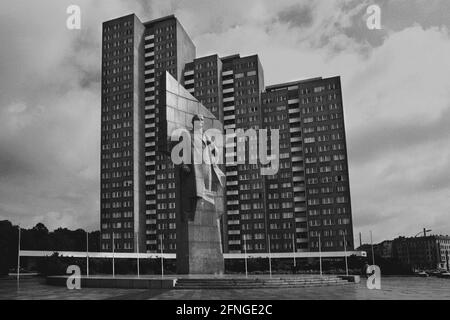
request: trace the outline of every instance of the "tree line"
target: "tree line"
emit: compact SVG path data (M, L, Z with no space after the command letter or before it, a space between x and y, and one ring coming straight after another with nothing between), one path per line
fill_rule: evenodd
M86 251L87 239L85 230L79 229L74 231L64 228L60 228L51 232L47 228L44 224L40 223L30 229L20 228L21 246L21 250L40 251ZM0 221L0 275L4 275L8 274L9 270L17 268L18 245L19 235L19 227L14 225L9 221ZM89 232L89 252L100 252L100 231Z

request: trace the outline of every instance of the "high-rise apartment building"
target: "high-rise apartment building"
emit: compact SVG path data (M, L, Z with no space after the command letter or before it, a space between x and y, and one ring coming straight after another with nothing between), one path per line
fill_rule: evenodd
M277 235L273 242L278 243L274 250L288 250L290 242L295 244L295 251L319 251L319 242L323 251L342 251L353 247L353 230L345 127L340 77L324 79L319 78L271 86L266 88L263 98L263 110L265 126L280 128L280 171L277 176L267 177L267 188L269 213L274 219L271 223L271 228ZM294 242L287 234L292 227Z
M102 231L102 250L111 251L114 236L115 250L129 252L142 251L159 252L162 244L164 252L176 253L176 208L174 167L170 159L160 146L165 144L159 130L159 120L161 77L167 71L220 120L226 129L235 131L226 142L225 152L227 183L226 199L227 211L222 223L224 251L232 253L246 252L269 252L285 252L318 250L319 234L323 251L340 251L344 249L343 239L347 239L347 249L353 249L353 241L346 143L340 82L340 78L316 79L265 87L263 69L257 55L245 57L238 55L220 58L217 54L196 59L195 46L174 15L142 24L134 14L103 23L102 119L101 223ZM280 129L280 169L276 176L261 176L261 164L252 164L258 155L258 144L254 144L249 129ZM242 147L245 140L245 159L238 158Z
M167 251L174 251L176 242L174 169L166 154L157 154L158 138L158 113L160 78L167 71L178 81L181 77L185 64L195 59L195 47L181 25L175 17L171 16L143 23L134 14L103 23L102 118L102 156L101 191L102 195L101 208L102 250L111 250L114 236L115 250L133 252L138 251L157 251L162 241Z

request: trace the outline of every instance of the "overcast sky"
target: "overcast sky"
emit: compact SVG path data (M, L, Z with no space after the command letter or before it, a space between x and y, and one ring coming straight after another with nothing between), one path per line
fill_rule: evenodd
M401 235L413 236L426 226L438 234L450 234L450 41L448 28L450 23L450 0L313 1L309 0L264 1L238 0L217 1L207 0L172 1L58 0L1 0L0 5L0 218L28 227L42 221L51 229L59 227L99 229L99 198L101 22L134 12L144 21L175 13L197 46L197 56L217 53L222 56L237 53L242 55L259 54L265 71L266 85L311 77L340 75L342 79L350 166L350 175L355 235L362 231L365 242L369 240L369 231L373 230L375 242ZM382 30L370 31L366 26L366 8L375 2L382 8ZM66 30L66 8L71 4L80 5L82 12L81 31Z

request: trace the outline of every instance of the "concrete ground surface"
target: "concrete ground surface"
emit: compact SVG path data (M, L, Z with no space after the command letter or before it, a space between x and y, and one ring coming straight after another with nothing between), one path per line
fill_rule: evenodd
M45 284L45 279L38 278L22 279L18 288L15 280L0 279L0 300L7 300L220 300L315 300L446 300L450 300L450 279L431 278L399 277L383 277L381 290L368 290L364 278L360 284L353 285L323 287L283 289L227 290L157 290L135 289L84 289L71 291L66 288L49 286Z

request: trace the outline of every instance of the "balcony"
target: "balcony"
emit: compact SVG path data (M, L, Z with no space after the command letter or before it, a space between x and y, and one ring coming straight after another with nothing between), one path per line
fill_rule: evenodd
M229 88L231 89L227 89L223 90L223 94L234 93L235 89L234 91L234 88Z
M305 191L305 187L294 187L294 191L295 193L300 192L304 192Z
M234 102L235 100L235 98L233 97L228 97L230 98L226 98L222 101L225 103L230 102Z
M225 157L227 158L231 158L231 160L235 158L233 157L236 157L236 153L234 152L230 153L226 153Z
M231 107L226 107L224 108L224 112L228 112L233 111L235 110L235 106L229 106Z
M231 116L226 116L224 117L224 121L229 121L237 119L236 118L236 116L234 115L229 115Z
M234 71L232 70L228 70L230 71L226 71L222 72L222 76L225 76L223 77L228 76L235 74L234 73Z
M224 129L227 130L232 130L236 129L236 124L232 124L224 126Z

